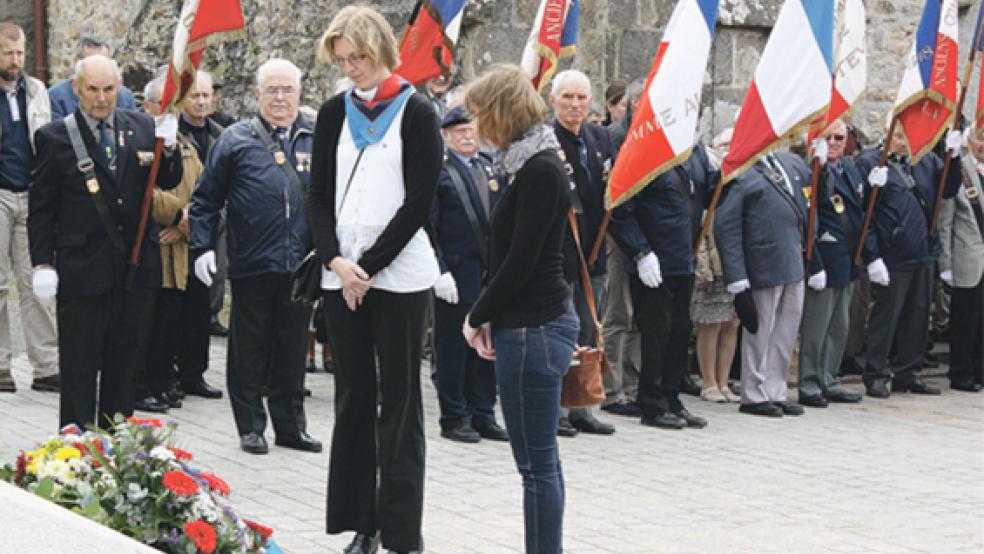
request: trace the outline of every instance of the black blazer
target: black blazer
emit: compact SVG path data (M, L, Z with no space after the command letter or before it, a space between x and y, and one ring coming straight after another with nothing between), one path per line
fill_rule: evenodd
M32 265L53 264L59 275L58 298L84 297L103 294L122 284L126 269L126 260L134 244L145 187L148 179L155 139L153 118L136 111L117 109L114 116L114 134L117 144L117 174L111 171L79 109L75 112L80 132L92 159L103 197L124 240L125 254L116 251L99 215L82 173L78 170L76 157L63 120L56 120L40 128L36 134L37 155L29 195L28 236ZM152 219L148 219L141 251L140 265L134 285L138 288L159 288L161 284L161 262L157 228ZM180 183L182 173L181 155L164 156L156 183L162 189L174 188Z

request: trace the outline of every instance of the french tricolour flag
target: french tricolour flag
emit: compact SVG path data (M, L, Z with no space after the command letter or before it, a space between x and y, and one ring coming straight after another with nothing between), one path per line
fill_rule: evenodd
M400 42L400 65L395 72L412 83L419 84L430 79L449 72L453 61L453 52L458 39L462 17L466 0L418 0Z
M930 151L950 124L955 111L958 93L957 69L958 65L957 13L958 7L957 0L927 0L916 34L892 113L898 119L897 124L904 132L909 145L912 163L916 163L924 155Z
M823 134L836 121L847 113L864 92L866 85L866 59L865 36L866 28L864 0L846 0L837 3L835 14L833 82L830 107L826 113L811 124L809 139L811 140Z
M984 3L982 3L979 9L978 18L974 34L974 42L972 47L979 54L984 53ZM984 69L980 73L980 80L978 90L978 95L976 109L976 127L980 128L984 127Z
M530 77L535 88L541 93L557 70L560 57L573 55L575 51L579 12L579 0L541 0L537 14L521 58L520 64Z
M784 140L792 136L828 109L831 100L834 0L786 0L781 9L769 39L763 51L734 129L730 150L722 165L722 181L726 183L733 179Z
M718 0L678 0L665 31L645 86L646 94L642 97L610 178L606 196L606 206L610 209L624 202L658 176L684 161L689 155L695 142L697 121L699 116L704 75L714 34Z

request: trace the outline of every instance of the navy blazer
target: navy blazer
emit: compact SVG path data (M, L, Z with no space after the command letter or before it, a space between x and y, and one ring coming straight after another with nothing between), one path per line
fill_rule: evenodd
M803 252L807 210L803 188L809 186L811 173L804 160L788 152L776 152L776 156L791 181L792 195L771 182L763 171L762 162L756 163L726 187L719 207L714 217L714 236L728 285L748 278L752 289L764 289L802 281L804 277Z
M486 187L490 189L489 201L491 210L501 194L502 182L494 176L490 160L480 153L477 157L482 164L487 177L482 183L475 183L470 170L455 154L448 152L437 183L437 189L430 213L430 223L434 233L435 248L441 272L451 272L458 290L460 304L471 304L479 297L487 267L482 262L478 240L450 175L450 171L455 170L462 177L472 205L481 225L486 247L489 243L489 219L482 206L477 187Z
M928 262L942 253L938 238L934 239L932 249L929 245L928 230L936 199L936 193L943 170L943 161L935 153L929 152L914 166L905 161L888 163L888 181L878 195L869 233L873 233L877 239L870 244L872 260L881 257L889 269L910 269ZM945 180L943 198L952 198L959 189L961 182L960 159L956 158L951 161L949 172ZM857 160L858 168L866 179L872 168L877 165L881 154L881 148L873 148L862 153ZM910 177L916 186L910 191L906 176ZM871 187L866 182L866 203ZM866 248L870 245L866 239Z
M826 164L819 177L817 215L814 237L814 248L809 270L810 276L824 270L827 275L827 287L846 287L857 274L853 260L865 214L862 199L864 178L852 159L842 156L839 161L842 173ZM866 248L863 257L866 261L872 261L870 249ZM876 239L869 233L866 238L866 244L870 244ZM836 206L842 206L842 212L838 214Z

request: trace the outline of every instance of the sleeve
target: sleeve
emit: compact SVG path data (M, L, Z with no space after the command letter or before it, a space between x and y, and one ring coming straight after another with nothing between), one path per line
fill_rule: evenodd
M58 184L61 180L58 164L55 158L47 133L40 131L35 136L37 152L29 192L28 220L27 224L29 249L32 265L54 264L54 258L57 223L57 214L59 199L59 188Z
M816 208L813 231L811 259L809 265L806 269L807 277L811 276L825 269L825 265L819 245L820 229L820 210L819 199L824 198L830 195L830 180L836 178L831 173L826 165L821 167L820 175L818 177L816 198L810 198L810 208L816 203ZM809 225L808 223L803 233L807 233ZM810 176L812 180L812 173Z
M942 246L942 251L938 261L939 272L952 271L953 267L952 260L952 244L954 236L953 229L957 198L950 198L944 200L942 203L939 217L938 228L939 239Z
M634 261L652 251L636 217L637 207L641 195L637 195L613 210L609 225L609 232L628 258ZM648 186L656 186L654 183Z
M190 249L197 253L203 253L215 248L214 241L217 233L221 210L225 205L229 184L231 178L229 168L231 155L228 148L229 134L222 134L209 153L201 179L192 196L189 220L191 231Z
M124 86L121 86L119 92L117 100L117 107L132 110L136 110L135 97L131 90Z
M314 243L319 257L326 266L340 253L335 227L335 159L337 147L337 137L332 137L331 127L338 124L336 117L344 117L344 111L336 109L340 99L336 97L325 102L319 111L315 128L312 150L312 164L307 202L306 206L310 215L311 226Z
M744 182L740 179L728 185L728 190L723 191L723 198L714 216L714 233L717 249L721 260L726 283L730 284L749 278L747 272L744 256L743 244Z
M434 230L433 245L438 262L441 274L447 273L449 270L444 258L443 252L436 235L441 214L441 204L442 198L448 189L444 186L447 179L447 168L441 170L435 196L430 210L429 219L430 226Z
M868 181L868 176L873 168L872 160L865 156L860 156L855 163L862 177L863 190L862 207L864 213L862 217L862 226L871 199L873 188ZM867 230L863 238L864 244L862 255L865 262L869 263L877 259L881 258L880 249L873 227L874 217Z
M169 149L164 147L162 150L163 154L159 169L156 185L163 190L168 190L176 187L180 184L183 174L183 158L180 146L176 145ZM150 136L154 137L154 124L152 119L148 116L141 114L141 116L149 127Z
M401 135L403 142L403 174L405 189L405 197L403 203L372 246L363 253L358 263L371 277L391 263L416 233L427 222L442 161L443 145L436 116L431 106L415 93L406 102L414 102L408 105L404 117L411 118L402 122Z
M943 197L945 199L953 198L958 192L962 182L961 157L951 157L945 178ZM943 169L944 162L940 161L940 171L944 170Z
M163 226L172 225L185 206L183 202L175 194L155 188L153 191L152 204L152 217L155 222Z

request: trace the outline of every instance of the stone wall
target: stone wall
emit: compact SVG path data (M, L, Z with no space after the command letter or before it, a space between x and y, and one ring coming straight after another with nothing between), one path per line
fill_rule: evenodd
M255 109L252 72L263 60L277 55L291 59L306 71L304 102L316 107L331 92L338 70L316 63L315 44L335 12L346 3L338 0L242 0L248 23L244 40L210 49L205 62L227 86L223 91L225 109L246 114ZM139 89L155 65L165 63L181 0L128 0L124 2L81 0L48 0L49 64L53 77L60 78L67 73L75 40L82 34L94 34L115 45L128 84ZM582 12L577 55L563 64L583 70L594 80L597 97L613 79L629 79L645 75L676 0L581 0ZM719 23L705 82L704 109L701 127L706 136L732 123L781 3L777 0L720 0ZM867 97L854 113L854 119L867 133L879 137L886 110L891 106L922 7L923 0L869 0L868 68L870 72ZM460 78L466 81L492 62L517 62L540 0L471 0L464 19L459 48ZM399 31L415 3L411 0L372 2ZM973 0L960 0L962 50L965 54L975 15L969 12ZM0 0L0 7L19 6L28 4L25 0ZM976 99L976 85L970 91L968 106Z

